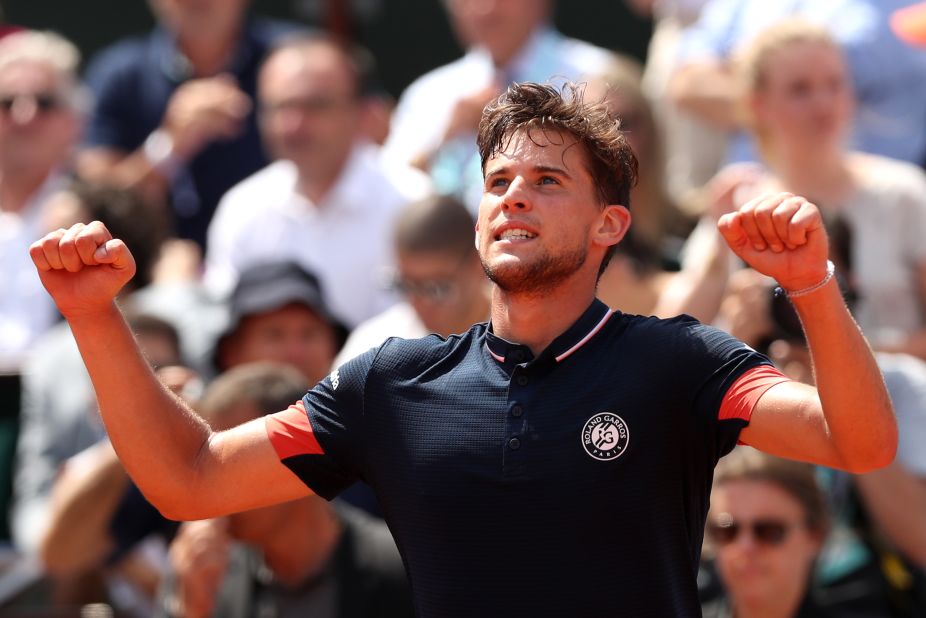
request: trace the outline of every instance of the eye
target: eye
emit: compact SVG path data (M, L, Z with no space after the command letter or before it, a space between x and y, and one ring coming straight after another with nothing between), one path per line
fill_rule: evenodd
M540 184L544 185L555 184L560 184L558 179L554 177L550 176L544 176L540 178Z
M490 188L507 186L509 181L503 177L497 176L489 179L488 184Z

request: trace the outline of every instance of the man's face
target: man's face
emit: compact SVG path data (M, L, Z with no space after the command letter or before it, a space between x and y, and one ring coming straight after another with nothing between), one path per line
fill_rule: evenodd
M336 176L346 160L357 136L361 118L361 105L356 93L355 79L341 54L330 46L321 43L310 48L286 49L272 56L261 71L259 86L260 115L263 137L268 148L274 158L292 160L303 173L326 176Z
M463 46L482 46L487 48L493 56L507 59L521 48L533 32L549 18L551 1L547 0L446 0L447 6L454 31Z
M455 252L398 252L397 257L398 284L399 290L428 329L445 336L461 332L470 326L467 322L472 314L474 303L484 304L485 295L483 289L486 284L478 256L471 250L462 256Z
M6 67L0 74L0 167L10 173L46 173L56 166L62 164L72 149L78 137L80 122L78 116L65 96L65 85L54 69L45 63L22 61Z
M151 0L152 7L159 18L169 30L182 36L215 37L224 37L239 28L250 0Z
M533 129L514 133L498 154L486 161L484 192L479 211L477 242L485 273L503 290L515 293L544 294L575 275L595 277L605 250L620 240L629 223L629 214L623 206L602 207L588 165L584 148L569 134Z
M313 385L328 374L336 352L336 336L331 326L305 305L293 303L273 311L249 316L243 319L237 330L231 336L224 353L223 364L228 368L253 361L276 361L286 363L301 371Z

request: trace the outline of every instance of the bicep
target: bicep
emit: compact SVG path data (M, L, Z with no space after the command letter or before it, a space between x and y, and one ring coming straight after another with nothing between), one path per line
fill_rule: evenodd
M815 388L799 382L787 381L771 386L755 403L748 426L741 431L740 441L765 452L778 456L831 467L839 467L839 456L832 443L820 400Z
M197 490L191 493L193 498L192 513L186 514L181 519L199 519L248 510L297 499L312 494L311 490L291 471L282 463L268 436L264 418L258 418L231 429L214 434L202 450L198 464Z

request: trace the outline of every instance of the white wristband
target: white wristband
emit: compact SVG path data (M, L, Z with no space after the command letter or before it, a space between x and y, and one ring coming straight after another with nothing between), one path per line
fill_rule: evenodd
M823 287L831 281L835 274L835 266L833 262L827 259L827 265L825 277L820 282L805 288L797 290L784 290L789 298L793 298L803 296L811 293Z

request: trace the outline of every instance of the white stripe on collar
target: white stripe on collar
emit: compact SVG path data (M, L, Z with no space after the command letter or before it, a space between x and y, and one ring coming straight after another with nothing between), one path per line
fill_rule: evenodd
M556 362L561 362L575 352L592 338L596 334L601 330L614 313L614 311L609 308L606 313L596 326L583 338L573 346L561 354L555 357Z

